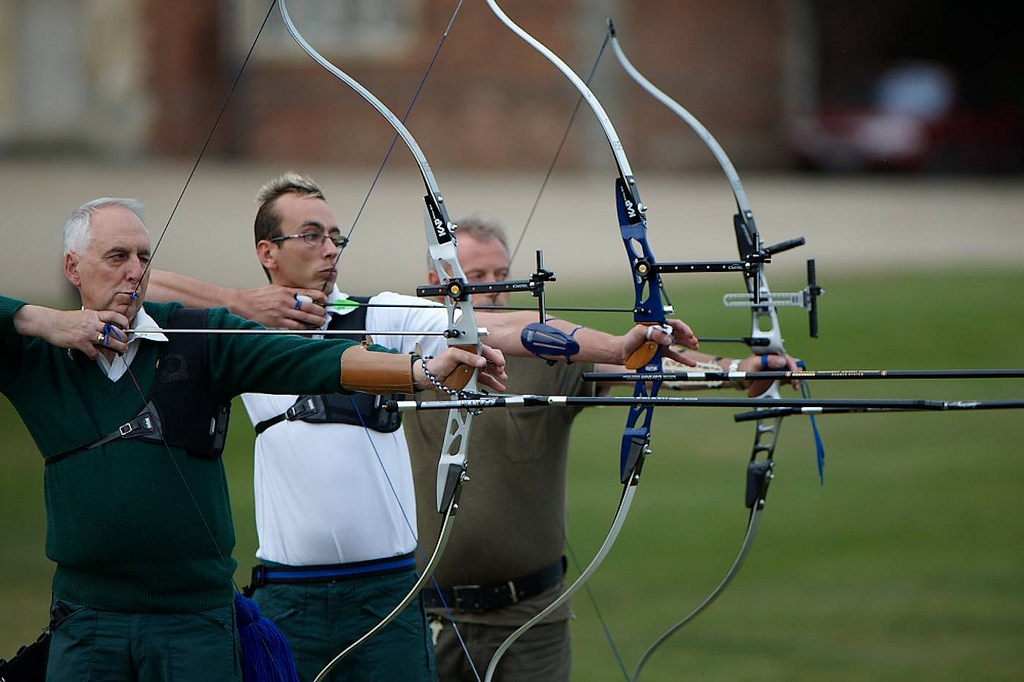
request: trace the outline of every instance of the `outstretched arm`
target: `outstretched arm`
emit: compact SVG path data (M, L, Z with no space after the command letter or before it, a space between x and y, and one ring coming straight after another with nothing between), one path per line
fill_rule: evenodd
M579 353L568 359L574 361L623 365L635 351L650 341L664 347L665 356L687 365L693 364L673 343L692 349L698 348L698 341L689 326L679 320L669 320L671 335L657 327L636 325L626 334L616 335L577 325L569 321L558 319L550 319L546 323L574 337L580 348ZM531 352L522 345L521 334L526 326L536 321L536 314L529 311L507 312L489 312L477 311L477 322L488 330L487 343L507 354L515 356L532 356ZM553 355L552 360L566 358Z
M324 293L318 290L286 287L271 284L253 289L236 289L218 286L195 278L163 270L152 269L146 299L158 302L178 301L190 307L204 308L221 306L226 307L234 314L257 322L268 328L298 329L316 329L322 324L325 312L322 305L326 300ZM297 296L307 296L311 301L300 301Z
M483 345L479 354L454 347L448 347L436 357L427 360L408 354L382 352L371 350L362 345L348 347L341 355L340 385L347 390L377 394L406 393L429 389L441 390L441 385L448 386L454 391L466 384L461 375L463 369L480 369L477 377L480 384L499 392L505 391L504 382L507 378L504 357L500 351ZM457 385L449 386L453 380Z
M665 372L686 371L691 367L696 367L710 371L731 371L754 372L767 369L774 370L799 371L799 359L793 357L773 354L763 355L751 355L741 360L718 356L714 357L703 353L687 352L687 357L697 363L689 366L675 364L670 360L665 361L664 368ZM708 382L666 381L662 386L675 389L720 388L732 387L744 390L749 397L755 397L761 394L771 386L773 380L737 380L739 381ZM796 388L800 387L800 380L786 380L781 383L790 384ZM599 371L611 372L620 370L604 368Z

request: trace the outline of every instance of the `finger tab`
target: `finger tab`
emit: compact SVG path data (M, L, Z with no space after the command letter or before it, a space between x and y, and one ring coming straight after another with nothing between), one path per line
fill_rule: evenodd
M443 384L448 388L454 390L462 390L469 382L473 375L475 368L464 364L459 366L443 380Z
M650 362L654 357L659 348L659 344L652 341L647 341L633 352L627 360L625 366L627 369L634 370L644 366Z

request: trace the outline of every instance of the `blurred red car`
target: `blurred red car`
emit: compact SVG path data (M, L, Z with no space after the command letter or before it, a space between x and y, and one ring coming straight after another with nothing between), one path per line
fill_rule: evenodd
M908 62L895 66L881 74L873 86L869 105L861 107L825 106L812 115L799 117L793 121L790 131L792 147L801 168L816 170L956 171L992 172L1021 170L1022 154L1020 114L1008 106L969 107L961 98L959 83L949 69L933 62Z

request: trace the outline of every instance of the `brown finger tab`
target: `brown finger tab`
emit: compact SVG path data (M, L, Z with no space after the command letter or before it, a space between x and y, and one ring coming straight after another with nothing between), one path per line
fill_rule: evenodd
M444 386L452 390L458 391L464 389L466 385L470 382L474 374L475 368L468 365L460 364L457 368L446 377L442 382Z
M627 369L634 370L647 365L654 357L660 347L659 344L653 341L647 341L633 352L624 364Z

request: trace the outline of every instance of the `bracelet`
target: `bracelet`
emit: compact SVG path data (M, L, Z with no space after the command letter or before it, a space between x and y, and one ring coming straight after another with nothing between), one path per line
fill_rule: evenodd
M438 391L446 394L454 399L461 400L473 396L471 393L461 390L450 388L440 381L435 374L431 372L427 366L427 361L434 358L428 355L420 358L422 368L426 377L433 387ZM466 408L469 413L475 415L480 415L483 409L478 409Z
M434 358L428 355L420 358L422 368L426 377L433 387L438 391L453 397L459 397L462 392L450 388L444 385L437 377L427 366L427 361Z

